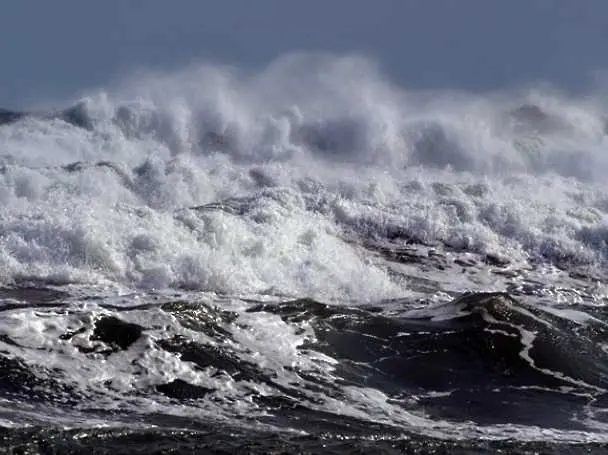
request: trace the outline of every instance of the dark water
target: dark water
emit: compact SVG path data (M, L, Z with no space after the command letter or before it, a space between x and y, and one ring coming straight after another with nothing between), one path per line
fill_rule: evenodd
M241 430L228 431L210 428L198 431L176 430L162 430L133 432L114 430L74 430L70 431L34 430L14 432L9 430L3 430L0 437L7 453L24 454L131 454L208 453L228 454L236 453L297 454L404 454L484 454L489 453L522 454L556 453L563 454L606 454L606 446L602 444L583 444L525 443L513 441L490 442L486 441L447 441L410 435L393 438L388 437L364 438L330 435L291 437L274 434L247 433Z
M124 308L101 303L111 313L90 319L93 324L60 334L58 342L67 343L84 333L96 346L79 350L99 363L130 350L150 328L124 320L130 311L158 311L172 316L181 325L214 341L206 344L182 335L155 339L154 347L215 376L226 376L236 383L262 385L273 393L260 393L252 386L246 399L265 411L262 417L235 416L231 423L202 412L195 418L150 411L97 409L91 403L94 393L65 381L66 371L49 370L28 360L28 352L6 333L0 337L0 394L3 419L23 418L22 412L11 416L10 405L31 411L27 428L3 428L0 439L6 453L431 453L605 453L606 446L599 442L524 441L506 437L473 436L471 428L515 423L523 427L589 432L588 420L608 424L608 354L603 347L608 335L606 308L584 309L588 319L572 319L536 305L525 304L505 293L475 293L456 298L452 302L412 310L403 302L380 306L348 307L330 305L308 299L269 303L248 302L245 313L275 315L288 325L313 327L315 338L298 346L299 351L321 353L337 361L330 375L287 366L300 381L286 384L273 371L242 358L235 347L231 325L240 324L237 312L223 311L199 301L170 300ZM321 406L329 399L348 400L345 390L350 386L380 391L390 404L427 417L430 422L468 422L462 436L452 430L435 436L399 424L339 414ZM3 289L3 297L19 298L23 303L3 304L2 315L33 308L38 315L56 315L58 310L70 311L64 292L47 288ZM212 400L222 404L214 389L177 379L130 392L136 395L168 398L172 407ZM36 415L55 412L67 413L76 408L81 410L68 429L36 423ZM114 422L111 429L79 427L75 419L92 418ZM116 421L147 426L140 428L116 428Z

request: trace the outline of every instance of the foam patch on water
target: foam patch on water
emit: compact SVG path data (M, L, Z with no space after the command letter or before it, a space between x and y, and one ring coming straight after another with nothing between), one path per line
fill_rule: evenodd
M145 428L147 417L159 413L185 419L238 423L261 427L269 411L255 404L251 395L280 399L285 391L297 387L297 402L310 409L364 420L443 439L479 438L488 440L514 438L521 441L608 441L605 434L517 425L480 425L470 422L451 422L429 418L419 411L410 411L381 391L371 388L341 385L339 397L332 396L333 372L337 361L312 349L300 348L315 335L308 322L288 323L269 313L250 313L243 311L251 305L239 300L224 299L214 302L223 308L240 313L236 323L225 327L231 334L229 339L214 338L203 332L183 326L171 315L159 309L165 297L148 295L135 305L122 305L122 312L107 308L121 303L117 300L100 300L103 306L90 301L73 301L51 309L29 308L3 311L0 329L5 337L1 342L6 355L22 359L40 378L53 377L69 390L65 399L76 398L78 405L57 406L59 400L39 408L34 404L13 405L11 416L19 415L23 420L18 424L3 418L3 423L10 427L39 424L72 427L122 427L125 413L138 418L123 426ZM159 347L159 342L181 336L207 346L218 345L237 354L240 360L264 372L270 380L236 379L212 368L197 368L194 362ZM126 322L141 325L144 329L140 337L126 349L103 353L108 346L92 337L93 321L105 316L115 316ZM174 401L156 392L155 388L176 379L212 390L204 399ZM310 388L304 386L312 375L327 383ZM173 300L197 304L192 295L184 294ZM106 420L94 415L99 409L109 414ZM45 392L44 387L38 387L37 392ZM0 400L0 417L4 410Z

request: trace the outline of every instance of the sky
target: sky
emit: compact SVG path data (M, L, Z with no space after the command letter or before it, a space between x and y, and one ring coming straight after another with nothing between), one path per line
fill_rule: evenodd
M263 67L279 56L295 51L323 51L337 53L362 53L374 58L393 81L410 88L451 88L475 91L495 90L547 82L566 90L584 89L595 76L608 68L608 0L206 0L108 0L104 1L62 0L3 0L0 4L0 108L22 108L51 100L69 99L87 88L101 87L137 69L172 70L198 60L208 60L254 68Z

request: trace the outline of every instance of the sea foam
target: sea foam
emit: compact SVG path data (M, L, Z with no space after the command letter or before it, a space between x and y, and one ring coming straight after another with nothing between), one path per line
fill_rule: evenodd
M486 94L411 91L390 82L372 62L358 56L303 55L284 56L257 73L226 66L198 64L170 74L140 73L109 89L92 91L80 101L90 129L56 118L28 117L0 128L0 280L6 284L26 279L59 283L112 283L134 288L159 289L175 287L229 293L272 294L366 301L407 295L408 281L391 273L385 263L361 246L368 239L396 242L417 241L486 254L498 254L516 260L598 265L606 260L608 193L603 177L608 169L606 120L599 102L536 89Z

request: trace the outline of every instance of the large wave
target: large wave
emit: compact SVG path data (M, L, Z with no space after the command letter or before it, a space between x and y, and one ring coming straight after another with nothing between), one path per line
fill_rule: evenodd
M566 266L602 264L606 259L608 194L603 179L608 167L606 148L607 119L602 104L590 97L571 98L558 93L533 89L507 93L414 92L390 83L373 63L359 56L299 55L282 57L260 72L249 72L233 67L201 64L168 74L139 74L111 89L92 92L69 108L46 113L1 112L0 134L0 261L2 282L28 281L105 283L148 288L182 287L232 293L271 293L365 300L404 295L408 286L362 245L365 241L418 242L506 257L513 261L537 261Z

